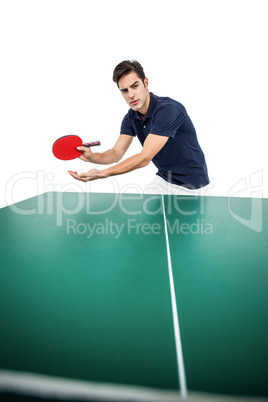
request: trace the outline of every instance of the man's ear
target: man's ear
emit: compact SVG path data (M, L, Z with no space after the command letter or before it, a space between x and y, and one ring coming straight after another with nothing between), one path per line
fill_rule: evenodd
M149 85L148 78L145 77L144 81L144 85L147 90L148 88L148 83Z

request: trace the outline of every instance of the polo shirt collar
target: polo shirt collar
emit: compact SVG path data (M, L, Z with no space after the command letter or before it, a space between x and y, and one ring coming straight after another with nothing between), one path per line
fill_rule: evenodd
M151 118L153 114L154 109L157 101L157 96L150 92L150 100L149 107L147 113L144 118L144 120L148 118ZM134 111L134 118L137 119L141 120L141 118L137 111Z

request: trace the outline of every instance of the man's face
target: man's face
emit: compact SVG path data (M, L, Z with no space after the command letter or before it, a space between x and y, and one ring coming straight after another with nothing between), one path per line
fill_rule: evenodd
M144 83L142 81L135 72L131 72L120 79L118 83L119 88L123 96L127 103L131 108L132 110L137 111L144 115L146 115L149 105L150 95L148 89L148 80L149 79L145 78Z

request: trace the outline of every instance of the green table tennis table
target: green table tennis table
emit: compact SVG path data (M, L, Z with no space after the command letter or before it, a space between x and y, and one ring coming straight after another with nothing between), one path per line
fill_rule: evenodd
M268 199L127 194L109 194L62 192L49 192L0 209L1 266L0 271L0 401L64 400L115 401L251 401L267 400L268 396Z

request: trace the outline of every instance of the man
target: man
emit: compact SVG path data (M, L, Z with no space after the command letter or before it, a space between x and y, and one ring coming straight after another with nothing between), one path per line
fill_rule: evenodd
M175 190L186 189L194 190L202 188L209 183L206 163L204 155L199 145L194 127L183 105L176 101L166 97L159 97L148 91L148 80L145 76L142 66L135 61L124 61L117 65L113 74L113 78L130 108L122 122L120 136L112 149L102 153L92 152L90 148L84 147L79 147L83 152L79 159L98 164L115 164L103 170L92 169L80 175L72 171L68 171L76 180L89 181L122 174L144 167L152 161L158 169L155 184L164 190L170 189L172 194ZM120 162L119 162L129 147L135 135L137 136L143 147L141 152Z

